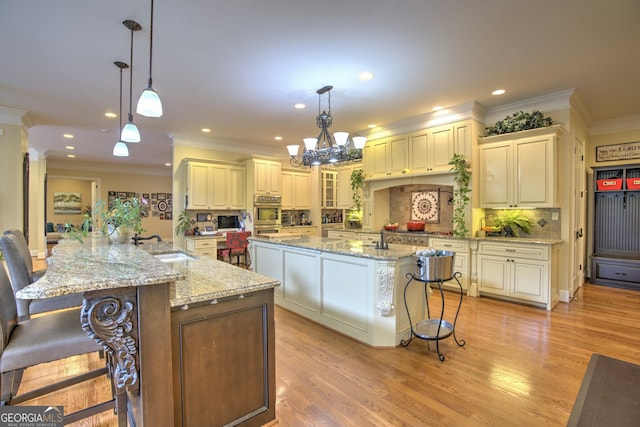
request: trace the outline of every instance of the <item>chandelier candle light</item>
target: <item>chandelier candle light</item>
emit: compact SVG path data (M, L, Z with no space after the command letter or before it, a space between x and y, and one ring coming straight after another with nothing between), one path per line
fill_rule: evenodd
M124 26L131 31L130 58L130 70L129 105L128 122L121 131L121 140L125 142L134 143L138 143L141 139L139 130L133 121L132 108L132 92L133 70L133 37L134 31L138 31L141 30L141 26L136 21L130 20L126 20L122 22Z
M119 130L122 129L122 70L129 67L128 64L119 61L115 61L114 65L120 69L120 88L119 111ZM118 140L115 145L113 151L113 155L119 157L129 157L129 152L126 143L121 140Z
M288 145L287 149L291 157L290 162L292 166L314 166L360 160L362 157L362 150L366 143L366 137L359 136L353 137L350 141L348 132L335 132L332 136L327 129L332 125L331 106L331 96L330 91L334 88L331 86L324 86L316 91L319 97L318 104L318 115L316 119L317 126L321 129L317 138L303 138L304 148L301 157L299 154L299 145ZM328 110L321 110L321 105L322 95L328 93Z

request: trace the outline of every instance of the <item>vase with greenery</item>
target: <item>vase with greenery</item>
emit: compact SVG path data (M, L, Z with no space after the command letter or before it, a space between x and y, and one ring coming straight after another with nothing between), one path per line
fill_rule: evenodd
M175 230L176 234L184 233L186 235L192 234L192 222L191 218L186 210L185 210L178 216L177 223Z
M495 226L501 228L505 234L506 237L519 236L518 229L527 234L529 234L532 230L533 225L531 219L524 214L521 210L513 209L506 209L498 213L493 221Z
M134 234L139 234L145 230L142 227L142 209L145 202L138 198L134 197L126 199L121 199L117 198L109 205L101 199L96 204L96 208L100 222L100 230L102 234L108 237L113 241L119 243L129 242Z
M467 162L463 154L455 154L448 164L452 166L451 170L456 186L453 193L453 201L454 205L453 216L453 222L454 228L453 232L456 237L466 237L469 232L466 223L466 211L469 200L470 186L470 182L471 176L467 167Z

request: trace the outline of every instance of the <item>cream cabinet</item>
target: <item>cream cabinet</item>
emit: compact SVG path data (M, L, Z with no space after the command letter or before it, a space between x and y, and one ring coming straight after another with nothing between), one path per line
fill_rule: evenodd
M470 257L470 253L469 242L465 240L459 240L447 238L429 238L428 244L430 248L455 252L455 259L454 272L458 272L461 273L460 282L464 290L468 289L471 262ZM451 282L444 282L442 287L458 290L460 289L454 282L450 281Z
M362 164L358 162L358 164L340 167L337 172L337 202L336 207L340 209L351 209L353 206L353 191L351 187L351 175L354 170L362 168ZM362 193L361 188L358 192Z
M187 162L187 188L186 193L187 199L187 209L200 209L211 210L216 209L225 210L245 208L245 167L202 162Z
M284 235L313 235L318 236L318 226L295 226L293 227L282 227L282 228L279 234Z
M538 129L483 138L479 138L479 207L484 208L537 207L545 208L559 207L558 174L557 162L558 158L557 148L561 132L559 125L551 128Z
M455 153L454 125L443 125L414 133L409 136L409 168L411 173L430 172L447 172L452 167L448 164Z
M551 310L558 302L558 245L519 244L482 241L479 245L477 259L478 286L480 294L496 296L527 303L544 306L547 310Z
M337 178L338 174L334 171L323 170L321 173L322 188L321 197L321 208L336 208L337 190Z
M217 259L217 239L213 238L192 238L186 237L185 240L186 250L200 256L205 256Z
M260 159L252 159L253 173L254 194L271 195L277 195L281 194L281 163L276 161Z
M407 135L396 136L368 142L363 153L364 162L368 164L365 167L365 178L379 178L384 177L399 176L407 172L409 154L408 150Z
M311 208L310 188L310 173L283 171L281 175L281 181L282 193L281 204L283 210L306 210Z
M328 238L357 240L357 235L358 233L352 231L340 230L328 230Z

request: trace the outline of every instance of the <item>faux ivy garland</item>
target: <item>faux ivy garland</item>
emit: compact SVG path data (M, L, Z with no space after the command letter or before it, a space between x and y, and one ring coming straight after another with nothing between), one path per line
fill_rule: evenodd
M492 126L485 127L485 136L490 136L516 132L526 130L552 126L553 122L552 119L543 115L540 111L535 111L531 113L524 113L522 110L507 117L503 120L497 122Z

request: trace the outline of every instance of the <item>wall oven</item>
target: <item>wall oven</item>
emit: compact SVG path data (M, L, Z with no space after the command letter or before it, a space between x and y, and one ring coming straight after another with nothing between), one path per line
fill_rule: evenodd
M279 228L281 225L281 196L267 195L256 195L254 198L254 228L259 229L263 227Z

